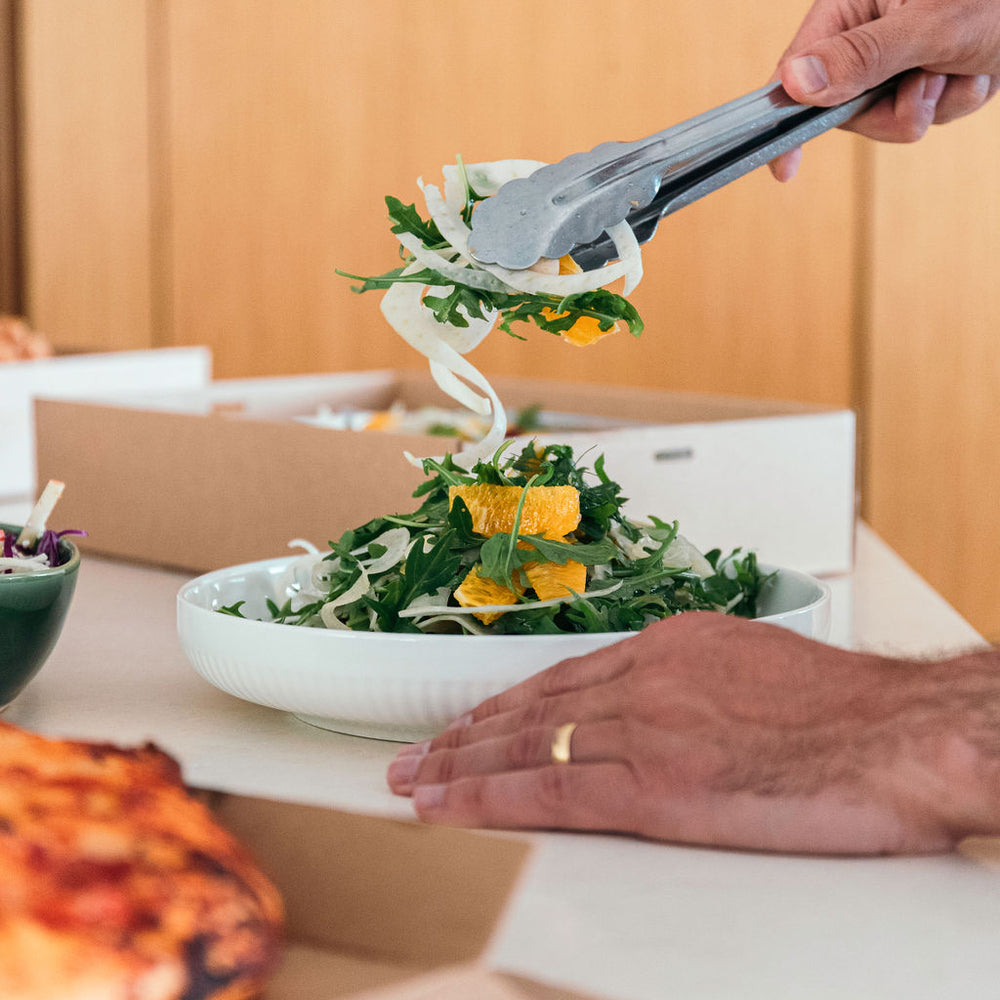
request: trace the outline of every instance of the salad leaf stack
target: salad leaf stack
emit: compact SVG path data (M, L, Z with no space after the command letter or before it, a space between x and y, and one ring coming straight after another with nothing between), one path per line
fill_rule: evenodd
M714 610L753 618L763 576L753 552L735 551L724 559L718 549L703 554L678 533L678 525L651 516L648 523L636 523L624 516L620 486L607 476L601 456L590 470L577 463L569 446L531 444L509 456L502 447L491 459L464 470L450 457L423 460L427 480L413 494L422 502L414 512L374 518L329 543L330 552L305 557L287 590L267 605L272 620L281 624L375 632L451 632L485 634L549 634L635 631L656 620L689 610ZM520 513L510 529L485 536L476 532L469 507L453 488L479 485L517 487L559 486L575 488L579 495L579 520L574 530L562 539L521 532ZM531 586L524 569L549 562L561 567L572 561L586 566L586 590L540 600ZM454 595L472 571L502 590L514 590L504 605L461 605ZM219 610L242 617L243 601Z

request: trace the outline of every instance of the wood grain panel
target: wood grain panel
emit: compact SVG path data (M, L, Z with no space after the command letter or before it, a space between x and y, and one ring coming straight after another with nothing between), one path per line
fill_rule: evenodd
M985 635L1000 641L1000 580L996 568L1000 553L1000 465L997 446L1000 441L1000 211L1000 101L974 116L935 130L916 147L879 147L877 152L872 319L870 346L870 440L865 507L872 525Z
M624 0L610 7L596 0L513 0L501 5L413 4L407 0L374 0L366 4L310 0L295 5L230 1L177 0L168 5L171 226L175 336L182 343L212 342L222 376L419 364L382 321L375 293L358 298L334 268L374 274L395 265L395 245L384 220L384 194L419 200L416 176L432 178L459 153L468 162L514 156L552 160L609 138L638 138L763 84L803 9L797 0L762 5L716 0L709 18L701 5ZM496 334L471 357L490 374L534 373L574 380L610 381L846 404L850 399L851 250L854 145L839 133L815 141L799 181L783 189L761 171L668 220L647 251L647 278L634 297L648 324L641 342L609 341L582 352L529 329L527 344Z
M24 126L23 131L24 194L23 207L27 307L33 324L63 349L102 349L150 346L153 342L150 306L150 173L149 168L146 4L135 0L34 0L21 6Z

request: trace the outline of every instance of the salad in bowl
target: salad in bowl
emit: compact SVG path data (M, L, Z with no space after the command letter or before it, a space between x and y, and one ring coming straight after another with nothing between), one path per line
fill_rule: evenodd
M570 446L530 444L514 455L502 446L490 461L481 461L465 471L448 456L423 461L428 478L414 494L423 501L412 513L381 516L346 532L323 553L302 542L308 553L291 563L267 605L269 620L284 625L366 632L548 635L637 631L653 621L687 610L712 610L755 618L757 597L766 578L753 552L724 555L718 550L702 553L678 531L678 525L653 517L639 524L623 514L624 497L597 457L592 471L576 462ZM222 613L243 617L244 601L220 608Z
M285 711L310 724L343 733L402 741L426 739L479 702L564 659L584 655L627 638L655 620L688 611L711 610L777 624L823 639L829 627L829 588L803 573L761 565L753 552L701 552L670 523L654 517L640 523L625 516L621 492L597 458L591 471L576 463L568 446L530 447L461 469L448 457L424 460L428 474L413 512L377 517L331 541L326 552L296 540L306 552L214 571L189 582L178 593L178 628L181 644L195 670L215 687L247 701Z

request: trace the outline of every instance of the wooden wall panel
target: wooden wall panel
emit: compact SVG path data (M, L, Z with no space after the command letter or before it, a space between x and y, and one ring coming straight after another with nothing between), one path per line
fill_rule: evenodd
M212 342L220 375L418 364L382 320L375 292L358 298L334 268L374 274L395 265L395 245L384 219L384 194L419 200L416 177L434 178L459 153L469 162L515 156L552 160L609 138L639 138L764 83L802 11L799 0L762 5L716 0L710 18L700 5L624 0L611 7L596 0L513 0L501 5L414 4L408 0L244 4L238 0L177 0L164 6L170 58L169 104L172 280L175 337L185 343ZM647 251L647 278L634 297L649 326L640 343L617 338L582 352L531 330L527 344L496 334L471 357L490 374L536 373L574 380L611 381L840 403L849 403L854 145L839 133L815 141L800 179L784 189L762 171L668 220Z
M32 0L20 6L23 96L23 217L26 303L33 325L63 349L103 349L150 346L153 342L151 299L150 167L149 163L146 4L135 0Z
M64 347L108 348L176 343L210 343L221 377L420 364L381 320L377 295L355 296L334 268L373 274L394 265L396 245L384 221L384 194L419 200L415 177L432 178L459 153L469 162L513 156L553 160L608 138L635 139L762 84L804 10L803 0L751 5L735 0L703 5L657 0L512 0L496 5L330 0L211 0L29 0L21 10L24 289L32 321ZM639 342L621 335L580 351L529 328L527 343L493 335L471 358L490 375L519 374L808 400L862 408L863 510L879 532L986 634L1000 639L996 443L1000 429L1000 356L996 334L1000 254L999 101L979 116L935 131L917 147L878 147L837 132L809 144L801 176L783 188L761 170L666 220L645 253L647 276L634 297L648 328Z
M873 251L876 280L873 287L869 382L870 440L865 511L874 527L984 634L1000 641L1000 378L1000 100L976 115L935 130L916 147L878 147Z
M19 208L19 192L17 144L16 52L16 12L13 0L0 0L0 313L18 313L22 310Z

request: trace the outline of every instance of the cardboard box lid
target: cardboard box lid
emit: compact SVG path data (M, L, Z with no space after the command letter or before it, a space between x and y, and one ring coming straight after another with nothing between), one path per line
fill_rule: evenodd
M312 535L314 524L331 533L309 539L320 547L345 529L387 512L412 509L412 493L425 477L401 457L404 447L419 453L434 439L375 434L366 437L363 450L357 448L357 434L298 424L118 408L86 402L36 400L40 477L60 478L68 483L59 507L59 526L86 529L81 549L199 572L220 566L287 554L289 539ZM335 438L349 434L356 447L339 450ZM114 503L103 501L112 492Z
M120 391L124 385L137 392L152 392L158 390L200 390L210 383L212 354L202 347L175 347L161 349L84 354L6 363L0 366L0 480L0 497L27 497L36 491L35 445L32 400L41 395L51 398L88 398Z
M204 796L221 822L250 850L281 891L287 914L287 941L282 962L267 989L266 1000L583 1000L578 993L519 976L487 970L480 958L497 928L532 848L528 840L508 834L440 827L241 795L207 792Z
M531 847L526 839L361 815L330 809L227 794L212 804L222 823L248 847L279 887L285 901L290 939L295 943L363 958L389 966L429 968L472 961L482 954L500 919Z
M424 480L422 472L404 459L404 452L437 456L459 446L453 439L438 436L334 430L289 419L316 412L316 406L383 408L397 400L411 407L443 403L441 390L425 372L380 370L316 376L217 382L196 393L149 394L132 402L35 400L39 476L68 482L59 510L60 526L87 530L81 549L195 572L282 556L291 539L304 538L319 546L374 517L415 509L412 493ZM627 454L622 468L634 466L646 484L647 438L659 427L671 435L679 424L717 439L745 429L766 438L796 417L795 426L833 420L847 412L800 404L504 377L494 384L510 409L541 403L550 412L619 423L560 435L567 443L595 443L610 453L612 448L645 448L638 466ZM831 501L840 517L822 571L849 563L853 460L844 440L834 474L844 473L845 485ZM643 515L676 511L675 501L664 509L611 469ZM757 536L737 531L733 544L764 548ZM815 535L812 515L799 520L807 540ZM729 544L706 530L703 543L725 547ZM682 483L678 462L671 461L671 482ZM787 564L812 570L796 552ZM653 461L675 456L655 445ZM696 522L680 518L690 534ZM828 503L814 517L827 517Z

